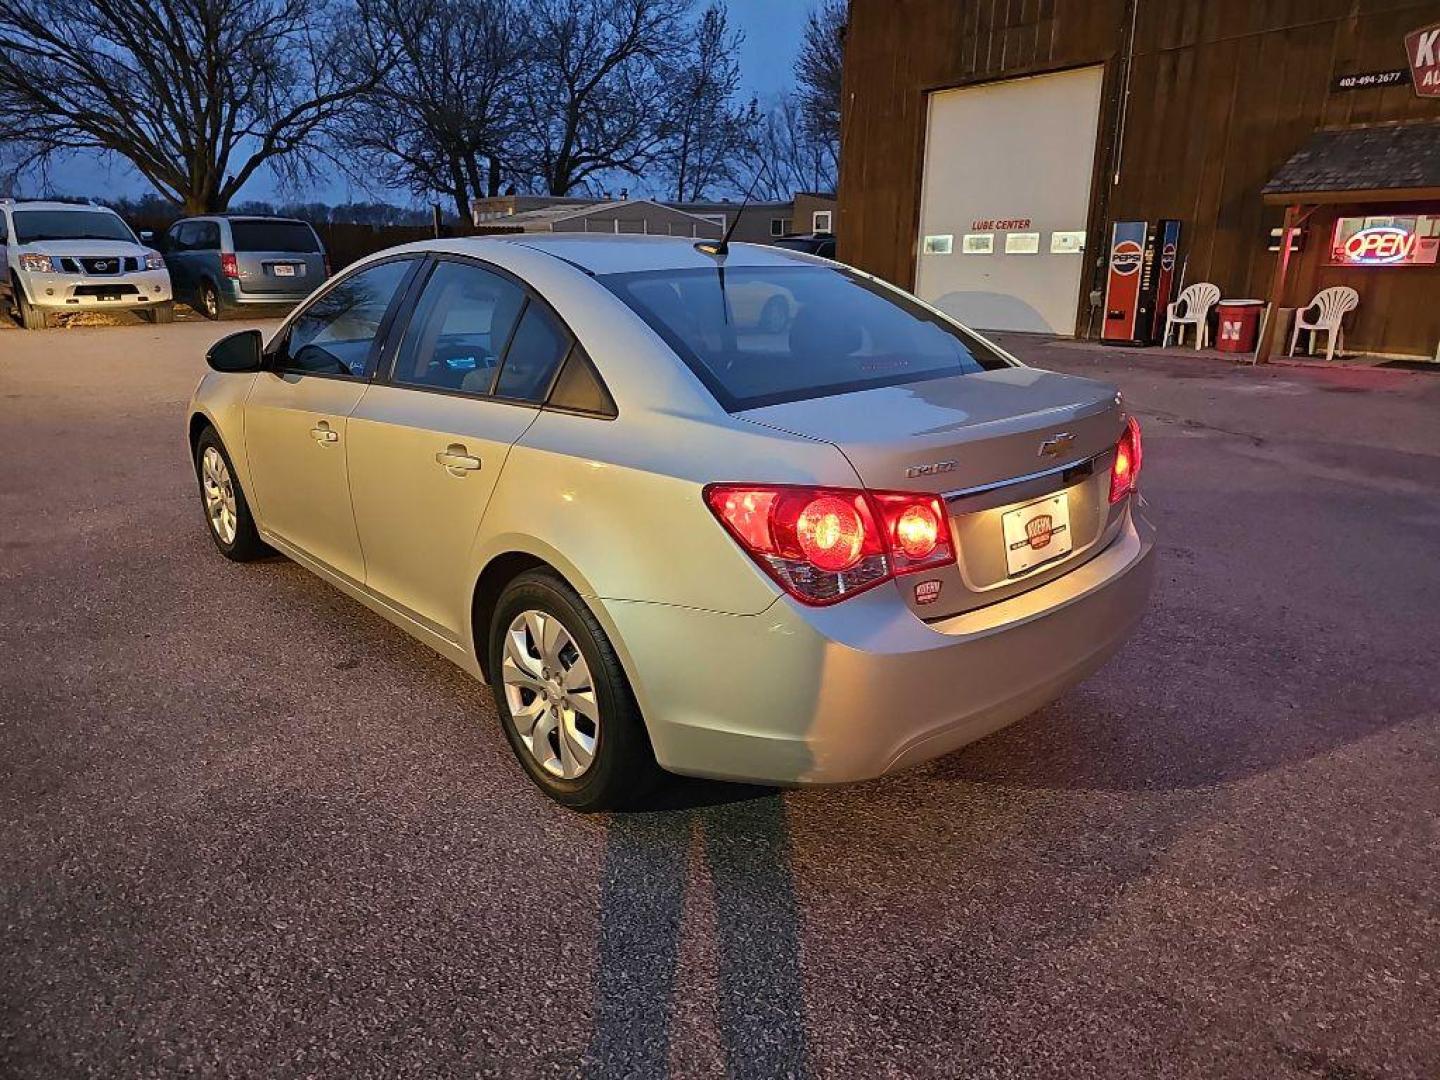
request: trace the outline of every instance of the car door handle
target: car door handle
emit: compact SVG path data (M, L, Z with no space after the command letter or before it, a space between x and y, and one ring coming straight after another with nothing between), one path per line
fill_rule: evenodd
M480 470L482 463L478 457L468 454L465 447L460 444L451 444L446 450L435 453L435 461L447 469L452 475L462 476L467 472Z
M310 431L311 437L322 446L338 442L339 434L331 429L326 421L321 420Z

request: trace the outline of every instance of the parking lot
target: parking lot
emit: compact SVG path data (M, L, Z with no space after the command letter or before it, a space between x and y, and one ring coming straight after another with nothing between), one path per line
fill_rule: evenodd
M1391 370L1237 369L1219 360L1010 339L1032 363L1116 381L1146 424L1146 491L1163 550L1152 611L1122 655L1056 704L964 751L898 777L842 790L777 791L677 783L657 812L582 818L548 802L515 765L483 687L288 561L228 564L206 537L184 439L184 407L211 340L247 324L194 321L0 333L0 1076L697 1076L1433 1077L1440 1074L1440 560L1440 376Z

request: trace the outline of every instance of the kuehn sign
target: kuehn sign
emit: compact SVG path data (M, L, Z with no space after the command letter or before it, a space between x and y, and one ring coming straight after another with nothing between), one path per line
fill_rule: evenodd
M1440 23L1410 33L1405 40L1415 93L1423 97L1440 97Z

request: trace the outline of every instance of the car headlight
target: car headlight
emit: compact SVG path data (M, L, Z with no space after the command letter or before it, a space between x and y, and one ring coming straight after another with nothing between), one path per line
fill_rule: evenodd
M26 272L41 273L57 272L52 256L31 253L21 253L20 258L20 268Z
M145 270L158 270L165 269L166 264L162 254L150 250L145 257Z

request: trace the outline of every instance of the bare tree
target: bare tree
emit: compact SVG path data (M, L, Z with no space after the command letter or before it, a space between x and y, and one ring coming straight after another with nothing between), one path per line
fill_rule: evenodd
M776 99L762 117L735 163L732 175L736 186L760 200L787 201L798 191L832 191L835 182L837 161L834 149L829 143L815 137L808 124L798 94L787 94Z
M727 11L721 3L713 3L704 10L694 26L692 45L676 59L668 81L671 87L670 112L670 144L660 160L667 173L667 185L675 201L704 199L706 191L730 179L735 156L741 151L761 117L754 99L746 106L737 106L733 100L740 82L738 53L744 34L730 30Z
M36 171L74 151L101 151L127 160L163 194L191 213L221 210L262 165L299 176L316 165L310 152L318 134L385 70L386 42L367 36L366 26L342 0L0 0L0 142L13 142L15 172Z
M446 192L462 219L469 217L471 197L497 193L516 119L517 92L526 43L521 30L523 23L516 0L373 0L367 16L377 22L376 36L394 38L399 57L347 118L338 140L355 162L364 161L369 171L377 158L394 164L398 180L417 194Z
M663 153L671 133L668 105L667 64L683 49L688 0L532 0L525 13L532 37L522 95L522 143L529 169L547 192L561 196L593 182L602 173L618 171L638 176Z
M843 58L847 11L845 0L823 0L808 13L796 67L797 89L800 110L810 137L831 147L831 155L838 159L840 139Z

